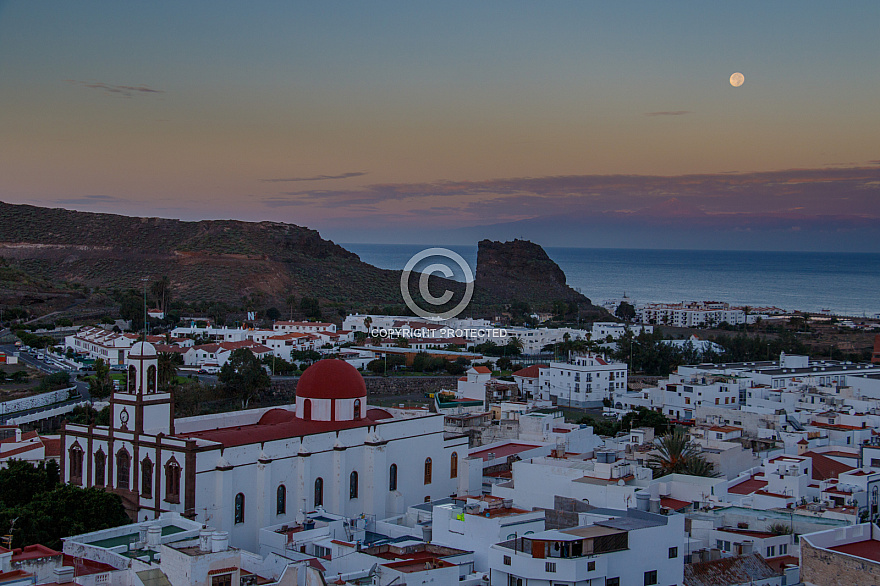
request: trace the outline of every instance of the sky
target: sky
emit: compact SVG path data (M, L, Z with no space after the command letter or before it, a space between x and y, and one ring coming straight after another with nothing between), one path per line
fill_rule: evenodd
M228 218L287 222L313 228L337 242L475 243L478 239L524 237L549 246L725 249L880 251L880 2L854 0L841 4L807 1L714 2L484 1L404 2L46 1L0 1L0 201L187 220ZM732 72L744 73L745 83L736 89L728 81Z

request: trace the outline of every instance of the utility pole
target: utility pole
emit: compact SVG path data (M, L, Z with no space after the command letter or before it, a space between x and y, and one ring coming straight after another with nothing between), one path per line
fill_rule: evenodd
M143 287L144 316L144 341L146 341L147 331L147 305L146 288L148 280L148 277L142 277Z

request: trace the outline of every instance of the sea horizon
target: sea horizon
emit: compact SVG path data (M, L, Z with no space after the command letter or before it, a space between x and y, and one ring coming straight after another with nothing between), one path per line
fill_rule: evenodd
M856 252L768 251L736 250L551 247L543 247L548 255L565 273L568 284L588 297L595 304L625 296L636 303L696 301L710 300L727 302L732 305L771 306L790 311L802 311L859 317L876 317L880 312L880 253ZM412 255L433 245L415 244L339 243L342 247L358 255L363 261L383 269L401 270ZM459 253L475 272L477 245L436 245Z

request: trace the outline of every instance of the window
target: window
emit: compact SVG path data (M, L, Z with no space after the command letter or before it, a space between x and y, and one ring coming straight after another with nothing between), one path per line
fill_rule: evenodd
M315 480L314 495L314 507L323 506L323 480L320 476Z
M286 514L286 488L284 484L280 484L276 491L276 515Z
M211 581L211 586L232 586L232 573L225 574L212 576Z
M545 562L545 571L548 573L555 573L556 571L556 563L554 562Z
M880 468L880 459L876 458L872 458L871 461L871 465L869 465L873 468Z
M389 471L389 491L397 491L397 464L391 464Z
M309 421L311 420L311 403L310 399L305 399L303 406L303 419Z
M95 455L94 461L95 467L95 486L105 486L106 468L106 456L101 448L99 450Z
M157 380L156 373L156 365L150 365L147 370L147 393L154 393L156 390L156 384Z
M428 496L425 496L423 502L425 503L429 503L431 502L431 498L430 495L426 495Z
M358 498L358 473L354 470L350 475L350 499Z
M587 566L587 570L590 571L594 571L596 567L596 562L594 561L588 561Z
M137 370L134 365L128 367L127 384L128 394L136 394L137 374Z
M166 488L165 486L166 495L165 500L168 502L179 503L180 489L180 483L181 469L175 458L173 458L165 465Z
M70 463L69 468L71 481L77 484L82 483L83 459L83 452L81 448L78 444L74 444L69 450L69 455Z
M670 559L674 559L678 557L678 548L676 547L670 547L668 551L668 558Z
M141 495L145 498L152 498L153 468L153 464L149 457L145 457L141 463Z
M605 586L620 586L620 581L619 577L614 577L612 578L607 578L605 584Z
M425 460L424 467L424 484L427 485L432 483L432 461L430 457Z
M657 570L652 570L644 573L644 586L652 586L658 583Z
M503 557L503 564L506 565L511 565L511 557L506 555L504 556Z
M450 478L457 478L458 474L458 456L457 452L453 452L450 458Z
M117 488L128 490L130 486L130 458L128 453L123 447L116 455L117 480L116 484Z
M766 549L768 558L776 556L775 555L775 546L770 546L766 548Z
M245 517L245 498L242 492L235 495L234 504L234 523L237 524L244 523Z
M361 402L358 398L354 402L354 419L360 419L361 417Z

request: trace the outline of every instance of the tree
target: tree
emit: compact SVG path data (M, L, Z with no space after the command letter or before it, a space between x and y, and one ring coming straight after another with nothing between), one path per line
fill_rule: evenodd
M269 307L265 312L266 318L273 321L277 321L281 316L281 311L274 307Z
M13 530L13 547L19 547L39 543L60 550L62 537L108 528L130 523L119 496L96 488L85 489L71 485L59 485L60 472L54 460L36 465L12 459L0 473L0 527L9 528L16 519Z
M105 407L99 412L90 405L86 404L76 406L71 413L67 415L66 419L68 423L83 425L90 425L109 426L110 422L110 407Z
M163 276L152 284L150 288L151 295L156 299L157 306L163 313L167 311L168 304L170 300L170 296L171 284L168 276Z
M286 304L289 314L289 320L293 321L293 312L296 306L296 295L291 294L286 297Z
M240 348L233 351L226 363L222 367L217 379L236 397L242 401L242 408L246 408L251 398L258 393L268 387L271 381L268 374L260 362L249 348Z
M497 369L503 371L507 370L511 370L512 362L510 358L505 357L501 357L496 360L495 364Z
M639 407L625 414L621 420L622 427L629 429L640 427L649 427L653 428L656 434L661 434L666 432L669 428L669 421L667 417L661 413L644 407Z
M622 301L618 306L615 312L615 316L627 322L632 321L636 316L636 312L634 306L626 301Z
M672 432L661 437L658 443L658 454L651 455L648 460L648 465L654 472L654 478L676 473L698 476L717 477L712 464L706 461L702 455L699 447L691 441L689 436L684 428L678 427Z
M159 389L165 392L169 391L172 385L175 383L177 375L177 367L181 359L180 354L164 352L158 353L158 373L157 371Z
M307 318L321 319L322 315L318 299L313 297L303 297L300 302L300 309Z
M113 391L113 385L109 375L110 371L109 367L102 358L97 358L94 363L95 374L90 378L89 385L89 392L92 397L98 399L102 399L108 397Z

